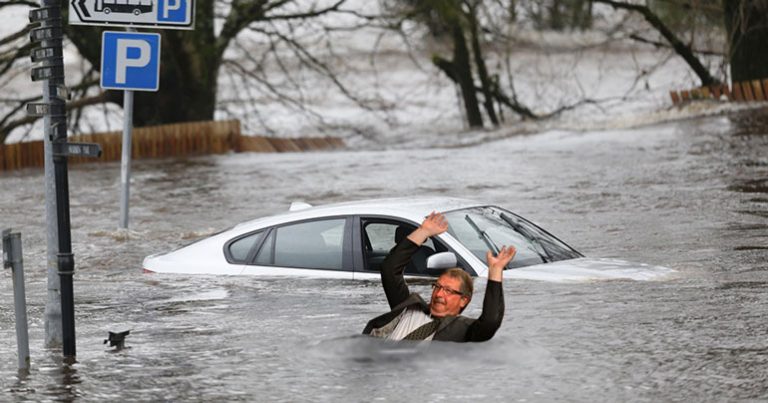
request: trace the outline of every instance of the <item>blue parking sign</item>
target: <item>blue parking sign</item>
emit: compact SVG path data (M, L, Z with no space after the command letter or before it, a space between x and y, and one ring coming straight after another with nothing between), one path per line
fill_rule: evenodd
M104 31L102 38L101 85L102 89L110 89L144 91L157 91L159 87L160 47L161 40L160 34L152 33L120 32Z
M186 10L188 3L186 0L157 0L158 10L157 19L159 22L182 23L187 20L187 10Z

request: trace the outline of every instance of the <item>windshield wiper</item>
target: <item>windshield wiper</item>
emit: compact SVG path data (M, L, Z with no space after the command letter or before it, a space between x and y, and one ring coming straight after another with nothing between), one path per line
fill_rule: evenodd
M537 247L535 251L537 253L544 263L547 263L551 260L542 245L539 237L532 233L526 228L522 225L518 223L514 220L506 213L502 212L500 217L516 231L520 233L525 237L531 239L532 242L536 244ZM541 253L542 250L545 253Z
M498 254L499 250L498 248L490 236L486 231L481 230L471 217L467 214L465 215L465 219L470 225L481 237L489 248L494 254Z
M498 255L499 251L498 247L496 245L493 241L489 234L485 231L481 230L471 217L467 214L465 215L465 219L475 231L479 234L490 250L492 250L495 255Z

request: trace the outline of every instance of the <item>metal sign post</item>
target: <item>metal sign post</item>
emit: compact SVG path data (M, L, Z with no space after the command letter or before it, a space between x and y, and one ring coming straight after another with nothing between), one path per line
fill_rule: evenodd
M71 248L71 239L67 157L85 149L91 150L95 154L100 154L100 146L93 144L84 144L79 147L70 148L67 143L66 103L70 96L64 82L64 68L62 56L62 42L63 36L60 0L41 0L41 7L30 11L29 16L30 22L40 26L29 31L32 43L41 45L30 52L33 63L39 63L39 66L32 69L31 76L32 81L44 81L46 102L27 104L26 108L28 115L45 117L46 133L51 143L56 205L56 235L58 246L56 258L60 284L63 353L66 358L74 359L76 352L73 290L74 258Z
M152 33L135 33L131 27L125 32L104 31L102 38L101 87L105 89L124 89L124 123L121 162L121 176L120 219L119 228L127 230L129 221L130 176L132 141L134 90L145 91L157 91L159 87L159 75L161 40L161 35Z
M56 200L58 245L57 264L60 281L62 316L63 353L65 357L75 357L74 310L72 288L72 276L74 269L74 261L71 250L69 211L68 174L66 157L54 153L53 159ZM50 95L65 92L59 88L64 86L64 71L61 53L63 36L60 9L61 4L59 0L41 0L41 8L30 12L30 21L34 23L39 22L41 27L30 30L30 37L33 43L39 42L42 47L31 53L36 59L42 62L43 66L32 70L32 81L47 80ZM67 137L65 98L52 96L48 103L27 104L27 113L36 116L49 115L51 144L66 143ZM43 55L44 49L55 49L49 53Z
M53 160L51 126L50 115L45 115L43 120L44 142L45 209L46 219L47 261L47 299L45 309L45 346L49 348L60 347L62 343L60 287L57 264L58 240L57 235L57 224L55 197L55 182L53 166ZM46 59L57 59L62 57L60 48L53 46L37 48L31 51L32 64L42 62ZM60 15L60 9L51 7L52 8L42 8L30 11L30 22L37 21ZM49 103L52 96L48 80L43 81L43 103Z
M129 210L131 165L132 138L133 118L133 105L134 95L132 90L126 90L124 93L124 102L123 106L124 112L124 121L122 145L121 160L121 184L120 207L120 221L119 228L124 229L128 229L129 219Z

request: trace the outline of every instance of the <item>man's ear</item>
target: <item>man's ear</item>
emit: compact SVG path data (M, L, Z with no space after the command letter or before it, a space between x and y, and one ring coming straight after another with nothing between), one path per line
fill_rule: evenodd
M461 306L462 310L464 308L470 303L471 299L470 297L466 296L462 296L461 299L460 304L461 302Z

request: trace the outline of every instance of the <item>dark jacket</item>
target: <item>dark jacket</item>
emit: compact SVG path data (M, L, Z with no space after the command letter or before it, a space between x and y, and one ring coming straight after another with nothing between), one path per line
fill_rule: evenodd
M429 305L417 294L410 292L403 276L404 269L413 254L418 250L418 246L406 238L397 245L384 261L381 266L381 273L382 283L391 311L369 321L363 333L369 334L388 325L408 307L416 307L429 315ZM504 314L504 302L501 282L488 280L483 305L483 312L479 318L473 319L461 315L457 316L448 316L441 319L433 340L461 342L477 342L491 339L501 324Z

